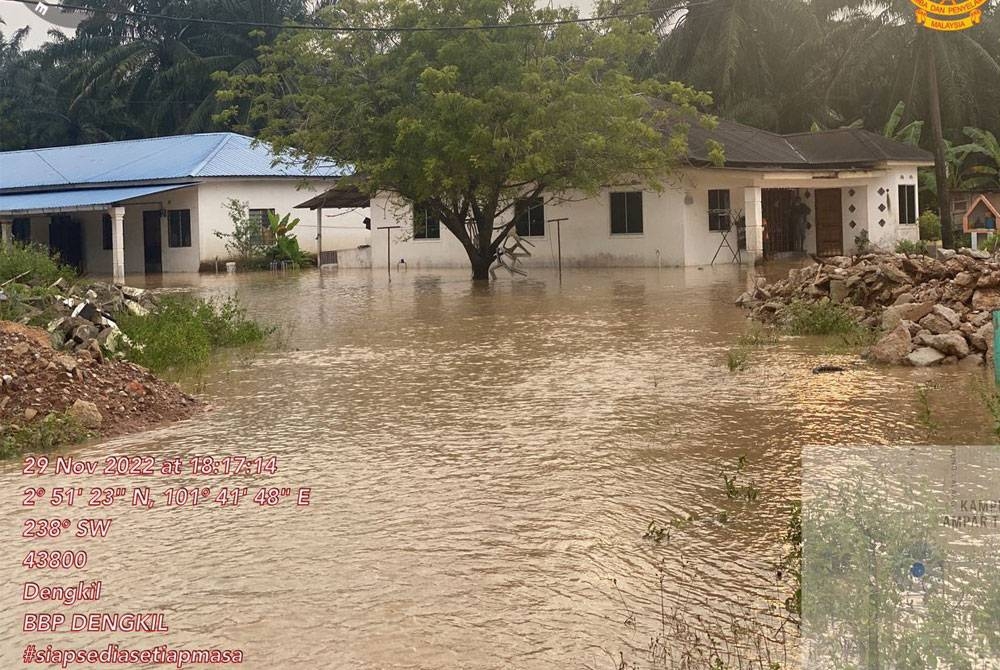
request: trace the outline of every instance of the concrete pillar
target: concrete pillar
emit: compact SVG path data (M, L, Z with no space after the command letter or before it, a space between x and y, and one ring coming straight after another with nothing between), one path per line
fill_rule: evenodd
M12 230L13 222L9 220L2 220L0 223L0 240L2 240L2 249L9 249L12 247L13 237Z
M113 282L117 284L124 284L125 278L124 238L124 219L125 209L122 207L111 207L108 212L111 218L112 226L112 268Z
M317 266L320 271L322 270L322 257L323 247L322 240L323 226L322 228L323 220L323 207L318 207L316 211L316 219L317 233L316 237L317 245Z
M762 189L758 187L746 187L744 191L744 213L746 225L747 252L755 259L763 257L764 249L764 236L762 202Z

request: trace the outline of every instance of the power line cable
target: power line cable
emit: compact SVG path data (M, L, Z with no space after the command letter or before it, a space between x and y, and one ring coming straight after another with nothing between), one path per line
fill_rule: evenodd
M343 33L405 33L428 32L459 32L489 30L502 30L537 27L553 27L562 25L591 23L615 19L627 19L656 16L663 12L654 10L645 10L626 13L586 17L567 18L505 24L500 23L494 24L450 26L332 26L313 24L240 21L194 17L182 17L129 10L119 10L107 8L96 8L46 0L2 0L36 7L40 5L52 9L59 9L114 16L128 16L137 18L210 25L256 28L265 28ZM684 8L712 4L715 0L688 3Z

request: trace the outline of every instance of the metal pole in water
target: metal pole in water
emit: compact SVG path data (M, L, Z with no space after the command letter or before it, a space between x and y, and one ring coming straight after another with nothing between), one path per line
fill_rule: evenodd
M558 276L561 284L562 278L561 244L561 223L570 220L567 218L549 219L549 223L555 223L557 228L557 252Z
M400 228L402 226L380 226L376 229L382 230L386 230L387 238L387 270L389 283L391 283L391 230Z
M323 213L323 207L318 207L316 211L316 217L317 233L316 237L317 245L317 269L322 273L323 257L323 243L322 239Z

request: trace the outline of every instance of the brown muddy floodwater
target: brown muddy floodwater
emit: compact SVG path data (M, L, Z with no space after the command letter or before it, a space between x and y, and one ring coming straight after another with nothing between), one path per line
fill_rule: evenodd
M744 270L727 268L568 272L560 285L554 273L533 270L530 278L473 287L464 271L405 271L388 284L382 272L340 271L179 278L205 296L238 293L253 315L282 329L279 350L223 359L190 387L216 406L216 411L156 431L74 449L71 454L91 458L123 453L161 456L277 454L280 472L265 483L281 487L313 486L313 506L118 510L108 539L88 544L91 568L39 581L105 580L101 611L165 611L173 646L245 648L248 668L613 668L623 658L647 669L649 639L661 630L660 611L711 630L728 611L764 608L787 595L774 576L790 502L798 496L801 447L815 443L977 443L990 441L989 421L977 394L986 376L953 369L926 371L855 366L855 356L831 352L829 343L791 338L754 350L749 371L730 373L725 356L747 323L732 301L745 284ZM15 463L0 464L0 518L5 558L0 568L5 607L0 619L1 667L20 667L20 616L31 607L14 599L26 577L18 559L30 542L16 539L27 512L19 506L25 481ZM727 498L721 473L733 471L741 454L761 496L752 506ZM156 486L259 486L262 478L164 478ZM927 385L935 432L919 420L918 385ZM678 526L659 544L642 537L650 521ZM113 634L75 634L72 646L122 640ZM820 363L847 364L851 371L825 376L810 373ZM80 486L109 484L102 478L79 478ZM161 641L139 635L129 643ZM37 635L45 643L67 638Z

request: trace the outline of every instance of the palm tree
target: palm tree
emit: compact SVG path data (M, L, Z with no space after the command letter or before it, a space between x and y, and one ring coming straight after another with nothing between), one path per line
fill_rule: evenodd
M946 35L925 29L915 22L913 4L908 0L819 0L832 27L827 43L831 56L829 78L825 100L832 108L856 106L858 97L867 97L866 119L871 119L878 109L887 109L886 96L924 109L931 125L935 163L935 181L942 224L942 241L945 246L953 245L945 119L950 120L953 137L956 121L969 116L982 117L995 113L995 90L1000 87L1000 58L983 46L976 31ZM995 18L996 0L985 8L988 20Z
M663 38L655 60L645 74L660 73L666 77L683 81L698 89L712 92L718 115L753 125L778 131L796 131L804 129L813 115L814 92L821 80L817 68L822 31L819 18L809 5L801 0L711 0L700 2L685 0L653 0L650 7L656 14Z
M65 113L71 117L83 113L92 105L120 109L135 125L116 123L108 131L116 136L152 136L214 129L213 114L218 111L214 73L222 71L246 73L258 68L257 49L275 39L280 30L148 19L126 14L97 13L83 22L74 37L56 41L45 50L51 64L63 75L59 81L60 96L66 98ZM180 17L280 24L286 20L301 20L305 15L305 0L148 0L133 4L138 11ZM83 5L107 8L107 0L81 0Z

